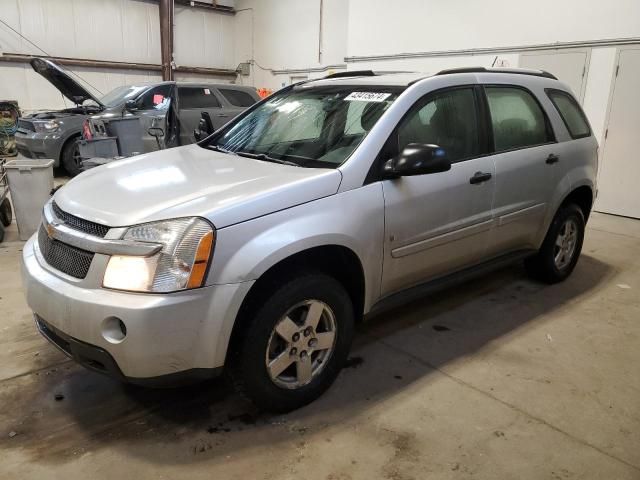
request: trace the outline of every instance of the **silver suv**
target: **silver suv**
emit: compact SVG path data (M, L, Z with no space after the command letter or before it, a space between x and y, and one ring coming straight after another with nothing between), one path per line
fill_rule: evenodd
M90 369L136 384L173 383L216 376L224 367L239 388L259 406L272 411L292 410L315 399L332 384L347 358L357 322L369 314L489 268L522 258L533 277L551 283L564 280L574 269L581 250L585 226L596 191L597 145L585 116L566 86L544 71L475 69L444 71L434 75L351 72L290 86L263 100L198 144L128 158L84 173L59 190L44 208L42 228L24 247L25 292L40 332L67 354Z

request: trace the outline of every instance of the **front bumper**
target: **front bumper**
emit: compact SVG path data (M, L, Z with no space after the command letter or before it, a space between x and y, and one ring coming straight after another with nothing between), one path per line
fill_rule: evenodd
M45 158L54 160L54 166L58 167L59 161L59 155L62 140L60 134L54 133L44 133L28 132L17 131L15 135L16 146L19 153L24 156L30 158Z
M25 245L23 251L23 281L28 305L42 322L38 327L42 334L77 361L93 370L136 383L151 383L160 377L181 379L182 375L196 374L199 378L216 375L223 365L230 336L236 316L243 299L253 282L219 285L169 294L139 294L109 290L99 287L100 266L105 264L108 257L96 254L87 278L79 281L51 268L43 259L34 236ZM122 320L126 327L126 338L117 342L109 337L106 325L114 317ZM59 339L70 344L66 348L60 344ZM96 368L96 363L101 363L103 367Z

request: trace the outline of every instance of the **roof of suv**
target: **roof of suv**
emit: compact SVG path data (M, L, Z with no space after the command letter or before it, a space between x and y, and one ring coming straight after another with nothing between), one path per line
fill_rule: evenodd
M540 70L526 69L517 69L474 67L469 68L462 68L443 70L436 73L412 72L377 72L369 70L359 71L349 71L341 72L318 79L305 81L303 84L317 86L350 85L367 86L365 85L378 86L382 85L389 86L397 86L406 87L420 80L431 77L443 75L470 73L497 73L534 76L547 78L557 80L555 76L548 72Z

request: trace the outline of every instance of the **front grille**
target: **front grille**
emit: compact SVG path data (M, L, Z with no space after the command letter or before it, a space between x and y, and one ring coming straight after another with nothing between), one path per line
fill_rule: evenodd
M55 202L52 202L52 207L55 214L58 218L66 223L69 227L97 237L104 238L109 230L109 227L82 219L61 210Z
M35 132L35 127L33 123L29 121L18 119L18 123L17 127L19 130Z
M38 241L40 250L47 263L54 268L66 274L79 279L84 279L87 274L94 256L94 253L80 249L50 238L47 233L44 227L40 226L38 237Z

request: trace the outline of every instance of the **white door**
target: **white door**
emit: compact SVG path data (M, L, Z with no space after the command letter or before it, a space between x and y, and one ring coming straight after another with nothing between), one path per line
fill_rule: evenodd
M626 49L620 51L616 78L615 76L607 127L598 178L598 196L595 208L598 211L637 218L640 218L640 192L638 185L640 178L640 156L638 152L638 132L640 132L640 49Z
M521 55L519 63L520 67L543 70L550 72L571 88L578 101L582 104L586 83L586 73L588 68L589 56L590 51L586 50L583 51L571 50L564 52L526 53Z

